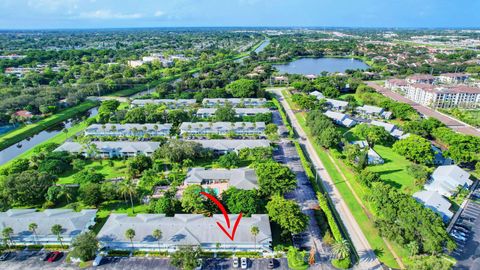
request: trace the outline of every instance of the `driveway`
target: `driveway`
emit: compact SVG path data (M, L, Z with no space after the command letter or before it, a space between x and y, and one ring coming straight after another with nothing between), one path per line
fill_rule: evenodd
M285 164L295 173L297 180L297 188L292 192L285 194L285 198L295 200L300 206L303 213L309 216L309 224L307 229L304 233L294 236L294 245L303 249L308 250L314 249L316 252L316 260L317 264L315 268L320 269L331 269L329 263L332 256L330 250L323 245L320 228L315 217L315 209L318 209L318 201L314 190L306 174L302 165L297 151L293 143L286 139L282 138L276 151L275 152L274 159ZM277 110L273 115L273 122L280 127L279 130L284 129L284 124Z
M470 135L480 136L480 131L469 125L439 112L435 110L417 103L399 94L377 84L372 82L367 82L368 86L372 87L378 92L396 101L406 103L410 105L418 112L423 115L430 117L436 118L450 128L458 132Z
M205 262L202 269L215 270L240 269L238 268L232 268L232 259L210 259ZM248 269L257 270L264 270L268 269L268 259L248 259ZM274 269L279 270L288 270L288 263L286 258L277 258L279 259L274 259L274 263L275 267Z
M312 144L308 139L304 140L303 139L298 141L304 146L324 185L328 194L332 201L336 210L341 218L344 225L360 258L360 260L355 267L357 269L380 269L381 265L366 238L345 202L334 184L332 179L327 172L323 164L314 149ZM293 127L301 138L308 138L305 132L301 127L289 105L284 98L280 88L274 88L270 90L275 93L286 112L291 122Z
M5 261L0 261L0 269L17 270L23 270L27 269L38 270L61 269L63 270L78 269L76 266L65 263L66 256L66 252L59 260L51 263L44 261L42 261L40 256L37 251L18 251L14 252L14 256L11 257Z

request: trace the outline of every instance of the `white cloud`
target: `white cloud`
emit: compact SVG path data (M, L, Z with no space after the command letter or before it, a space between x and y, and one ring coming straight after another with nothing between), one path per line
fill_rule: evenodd
M127 13L113 12L110 10L101 9L103 10L99 10L88 12L84 12L80 13L79 18L88 19L136 19L144 17L145 16L141 13Z
M164 13L166 12L164 12L160 10L159 10L155 12L154 15L156 17L160 17L166 14Z

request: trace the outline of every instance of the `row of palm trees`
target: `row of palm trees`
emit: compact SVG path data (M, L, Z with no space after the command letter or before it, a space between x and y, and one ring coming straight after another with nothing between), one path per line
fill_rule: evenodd
M131 245L132 251L134 247L133 242L133 238L135 237L136 233L134 229L130 228L125 231L125 237L129 239L131 243ZM163 235L162 231L159 229L155 229L152 233L152 237L156 240L157 240L159 251L160 249L160 241ZM256 226L252 226L250 230L251 233L254 238L255 246L254 250L255 248L256 250L256 237L259 233L259 228Z
M2 231L3 243L4 241L5 246L10 247L8 246L14 245L14 240L13 242L12 236L14 232L13 228L9 227L5 227ZM62 242L63 237L61 235L63 231L63 227L58 224L56 224L51 227L51 230L52 234L56 235L57 239L60 243L62 248L63 248L63 240ZM28 230L32 232L35 237L36 242L38 238L37 232L38 226L38 224L34 223L30 223L28 227Z

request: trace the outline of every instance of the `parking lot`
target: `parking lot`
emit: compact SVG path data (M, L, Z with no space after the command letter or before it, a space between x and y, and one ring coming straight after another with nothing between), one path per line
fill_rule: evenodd
M77 269L77 267L70 265L65 262L66 254L65 254L59 259L54 262L43 261L41 257L41 252L37 251L23 251L12 252L6 261L0 261L0 269L16 270L32 269L63 269L67 270L72 269Z
M232 267L232 259L208 259L204 264L202 269L215 270L238 269ZM264 270L268 269L268 259L248 259L248 269L259 270ZM274 259L274 269L285 270L289 269L287 261L285 258Z
M456 242L458 247L451 255L457 260L457 263L453 269L461 270L480 269L480 221L480 189L477 188L475 194L479 197L470 200L452 229L451 234Z

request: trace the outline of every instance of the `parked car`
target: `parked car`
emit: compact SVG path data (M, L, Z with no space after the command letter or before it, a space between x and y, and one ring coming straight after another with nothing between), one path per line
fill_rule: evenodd
M450 235L456 239L462 241L466 241L466 238L458 234L453 233Z
M267 267L269 268L267 269L274 269L275 266L274 259L269 259Z
M248 265L247 260L247 258L243 257L241 259L241 269L247 269Z
M40 260L43 261L47 261L49 259L52 254L52 252L41 252L40 256Z
M232 267L234 268L238 268L239 266L239 264L238 257L233 257L232 260Z
M63 256L63 252L55 251L53 252L52 253L52 254L48 259L47 261L50 262L54 262Z
M4 261L8 259L10 257L11 253L12 252L5 252L1 254L0 257L0 261Z
M469 230L466 229L462 227L460 227L456 225L454 226L454 230L460 231L465 233L469 233Z
M463 232L456 230L452 230L452 233L457 234L461 236L466 237L467 235Z
M101 263L103 259L103 256L100 254L98 254L94 260L92 264L92 266L99 266Z

